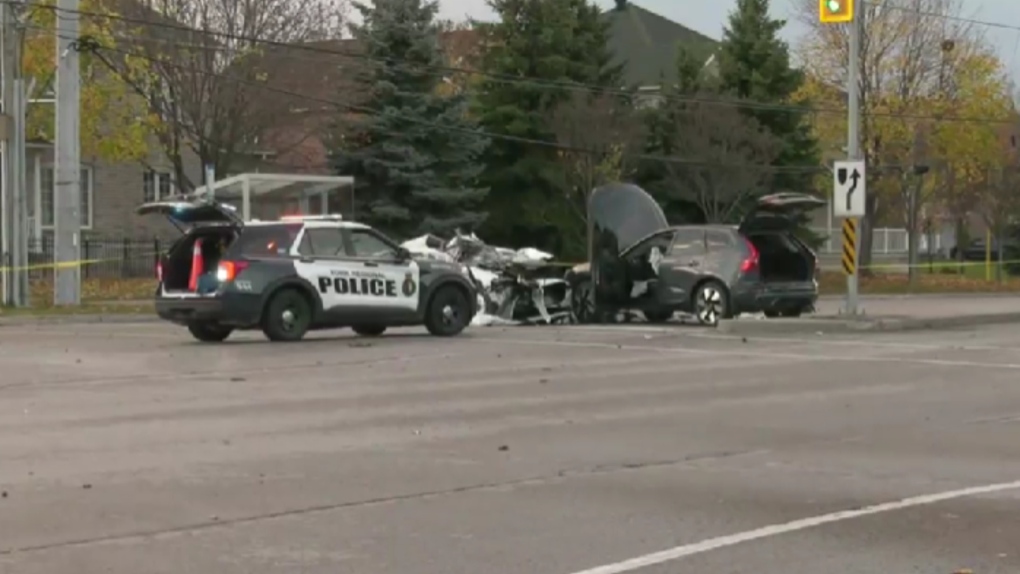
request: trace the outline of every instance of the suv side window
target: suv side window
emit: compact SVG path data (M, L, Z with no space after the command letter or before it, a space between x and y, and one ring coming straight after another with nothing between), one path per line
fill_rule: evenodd
M336 228L307 228L303 236L299 249L299 254L303 256L311 256L335 258L340 257L344 257L346 253L345 247L340 229Z
M398 259L398 254L396 248L373 232L367 229L349 229L350 247L347 254L351 257L369 259L394 260Z
M706 234L703 229L693 228L689 229L681 228L676 231L671 251L671 254L688 256L697 255L703 255L706 251Z
M709 251L721 251L729 249L734 246L733 235L725 231L719 230L706 230L706 244Z

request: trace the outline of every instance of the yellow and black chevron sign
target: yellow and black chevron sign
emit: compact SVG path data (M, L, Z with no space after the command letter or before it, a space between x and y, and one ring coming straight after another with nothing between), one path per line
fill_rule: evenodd
M845 274L849 276L855 274L857 269L857 218L848 218L844 220L842 228L843 245L842 252L842 266Z

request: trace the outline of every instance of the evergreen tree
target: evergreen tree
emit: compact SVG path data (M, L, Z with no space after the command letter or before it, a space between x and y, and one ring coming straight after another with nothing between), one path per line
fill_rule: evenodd
M720 91L731 96L756 102L779 105L789 105L791 97L800 87L803 81L803 72L791 66L788 46L778 35L786 22L769 17L770 0L737 0L737 6L731 14L718 54L718 83ZM820 163L817 143L812 134L806 113L787 109L765 109L750 107L744 109L744 113L753 117L784 145L773 165L778 167L791 166L812 168ZM808 192L812 191L812 173L802 170L778 170L774 179L774 186L776 190Z
M564 194L563 174L557 162L557 150L554 146L529 143L525 140L556 141L549 121L554 109L569 98L570 90L550 83L568 82L617 88L621 86L621 66L612 64L612 55L606 44L609 32L598 7L587 0L488 0L488 4L499 16L499 22L476 24L485 42L480 68L487 74L478 85L475 112L482 127L494 137L485 157L484 181L490 189L487 204L491 216L485 230L487 241L514 245L528 243L559 251L555 241L560 228L571 220ZM526 77L531 81L506 81L508 77Z
M469 103L464 94L441 95L445 58L440 42L441 23L436 20L437 2L425 0L374 0L373 4L353 3L363 22L350 28L364 54L357 80L364 93L364 111L342 138L349 143L336 153L338 173L355 176L360 213L366 221L399 236L424 233L448 234L457 228L474 229L486 219L483 204L487 191L477 184L482 169L479 159L489 141L469 119Z

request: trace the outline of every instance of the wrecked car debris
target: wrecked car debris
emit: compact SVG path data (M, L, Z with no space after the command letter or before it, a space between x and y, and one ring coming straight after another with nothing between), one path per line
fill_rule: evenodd
M457 262L464 265L466 273L479 289L479 312L472 321L473 325L559 324L572 322L569 285L565 279L563 266L552 263L553 255L534 248L513 249L488 245L474 234L457 233L447 241L433 235L424 235L404 242L402 246L416 256Z

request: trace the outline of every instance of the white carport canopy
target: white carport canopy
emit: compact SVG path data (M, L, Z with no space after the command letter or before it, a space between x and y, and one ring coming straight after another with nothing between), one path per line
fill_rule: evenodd
M253 172L240 174L216 181L211 186L203 185L195 189L196 194L210 194L217 201L233 205L238 208L245 221L251 220L253 213L253 201L261 199L276 205L291 205L302 213L311 215L328 213L330 195L336 195L344 189L351 194L352 207L354 177L343 176L267 173ZM342 214L347 218L354 219L354 213ZM272 218L280 214L275 214L264 218Z

